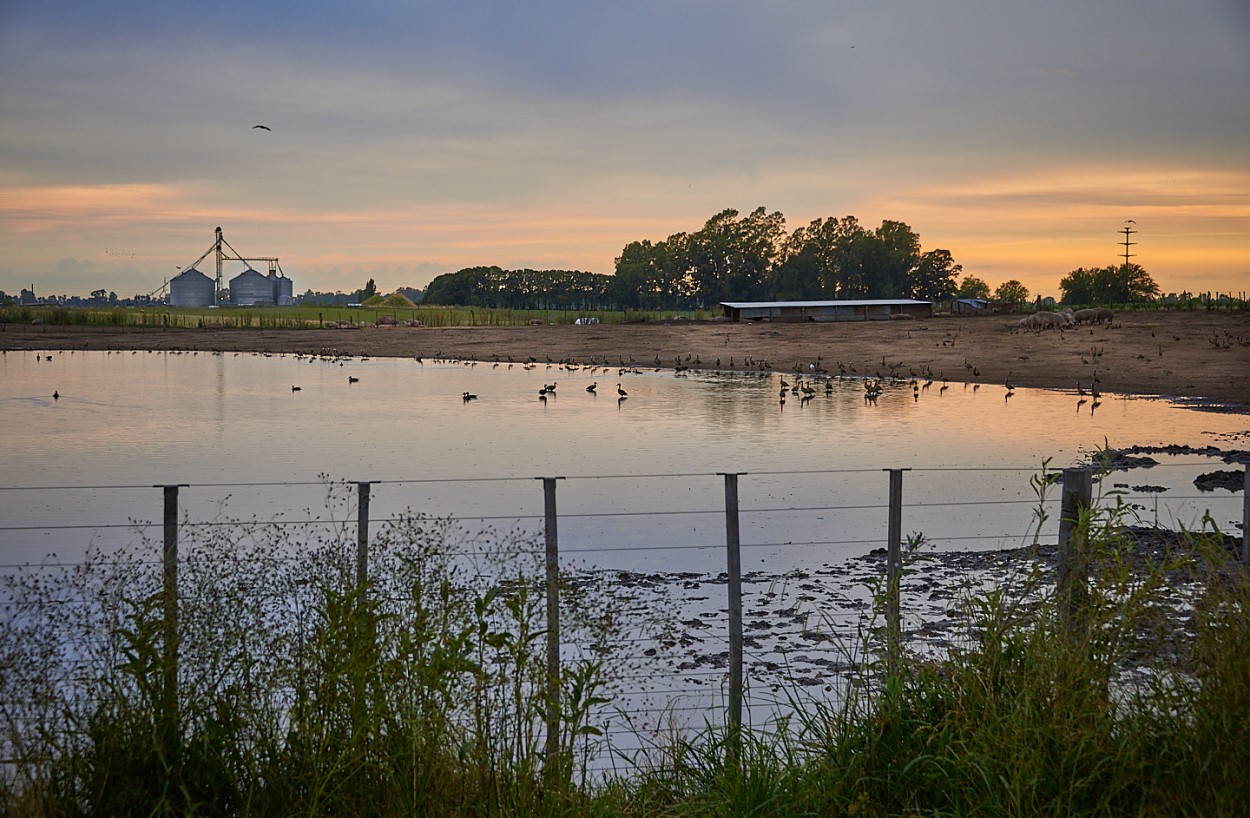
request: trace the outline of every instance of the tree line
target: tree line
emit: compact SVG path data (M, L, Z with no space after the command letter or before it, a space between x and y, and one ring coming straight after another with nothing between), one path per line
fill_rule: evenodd
M886 220L871 230L853 216L820 218L787 233L785 216L760 207L746 215L728 208L710 218L697 232L678 232L660 241L640 240L627 244L615 260L614 275L565 270L508 270L480 265L436 277L425 290L424 303L520 309L622 309L667 310L708 309L723 301L764 301L911 298L938 302L954 298L988 298L1008 302L1024 302L1031 296L1027 287L1013 278L993 289L974 275L957 281L963 269L946 249L922 250L919 234L902 221ZM1064 304L1110 304L1157 299L1160 288L1139 264L1077 269L1059 283Z
M424 303L526 309L701 309L726 301L754 301L873 298L913 298L939 300L955 296L956 278L962 269L947 250L921 251L920 238L906 223L886 220L873 230L860 225L854 216L822 218L787 233L784 215L761 207L745 216L730 208L718 213L694 233L676 233L661 241L639 240L626 245L615 261L614 275L562 270L505 270L498 267L473 267L436 277L425 290Z

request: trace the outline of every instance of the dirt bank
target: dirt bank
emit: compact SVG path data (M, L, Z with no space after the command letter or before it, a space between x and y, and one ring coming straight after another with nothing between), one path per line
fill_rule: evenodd
M349 330L178 330L9 324L0 326L0 349L182 350L311 353L434 358L559 361L672 368L795 371L871 376L896 374L1002 385L1072 389L1098 381L1103 392L1184 397L1218 405L1250 405L1250 312L1151 312L1119 314L1113 324L1059 331L1015 332L1013 317L937 317L925 320L833 323L764 323L676 322L657 324L447 328L368 327Z

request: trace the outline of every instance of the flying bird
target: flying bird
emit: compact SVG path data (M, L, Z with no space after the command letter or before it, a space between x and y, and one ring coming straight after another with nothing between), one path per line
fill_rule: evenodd
M251 129L262 129L266 131L271 131L271 128L265 125L261 124L253 125Z

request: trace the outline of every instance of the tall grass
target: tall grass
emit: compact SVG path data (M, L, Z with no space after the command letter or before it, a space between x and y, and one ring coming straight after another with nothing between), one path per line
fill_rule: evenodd
M651 322L671 320L706 320L720 313L709 311L516 310L512 309L427 306L418 305L411 308L377 307L350 308L317 306L192 308L159 306L102 308L98 307L73 308L41 306L0 307L0 323L28 324L37 320L50 325L120 326L184 329L224 328L233 329L312 329L345 323L373 325L380 317L393 318L402 324L416 322L429 327L519 327L534 324L570 325L580 318L595 318L601 323Z
M881 631L870 622L851 641L857 667L839 701L794 698L768 727L731 735L714 717L694 733L678 731L652 746L647 760L607 777L587 776L612 686L599 659L565 663L558 755L545 755L543 620L537 543L511 532L468 533L451 521L405 516L370 542L371 582L356 585L354 529L332 522L325 530L242 524L212 529L184 546L177 696L165 685L158 564L137 554L98 555L64 573L23 572L8 580L0 639L0 734L6 751L0 810L9 815L848 815L894 816L1243 815L1250 792L1250 583L1210 521L1154 554L1137 547L1124 526L1129 511L1111 494L1080 517L1092 574L1078 618L1067 618L1039 539L1036 559L991 591L964 595L954 645L941 657L907 657L893 674L880 651ZM617 635L612 600L586 586L562 585L568 640L606 650Z
M333 523L312 539L292 539L288 527L239 525L202 529L199 538L181 544L177 688L166 688L164 652L160 566L139 554L160 554L159 544L90 559L66 572L28 571L10 578L4 592L8 608L0 633L0 739L6 751L0 810L9 815L239 814L278 815L548 814L574 797L577 775L588 759L579 741L591 733L602 682L597 661L566 662L559 755L546 755L539 549L531 538L509 533L468 536L450 521L407 516L370 540L372 582L356 585L354 532ZM612 638L613 616L608 600L586 602L565 612L564 633L575 643L601 646Z
M839 704L794 700L792 728L748 735L738 763L722 729L709 730L657 755L653 766L636 777L632 794L639 803L660 803L674 815L1040 816L1045 815L1244 815L1250 791L1250 580L1244 567L1230 562L1225 539L1208 521L1204 532L1187 532L1161 556L1144 556L1124 528L1127 511L1112 495L1102 506L1083 513L1078 532L1089 537L1092 577L1075 627L1063 616L1063 600L1039 561L996 589L962 599L965 627L960 643L939 659L914 658L892 676L873 645L877 628L861 632L860 656L875 681L851 686Z

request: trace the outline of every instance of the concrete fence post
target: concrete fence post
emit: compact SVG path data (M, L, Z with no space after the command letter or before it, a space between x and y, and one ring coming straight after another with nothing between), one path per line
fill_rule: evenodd
M727 721L730 732L730 748L736 752L741 734L744 691L742 597L738 486L739 473L720 473L724 476L727 561L729 643L729 680Z
M1063 470L1056 581L1060 615L1065 631L1072 633L1077 629L1088 597L1088 556L1086 546L1087 533L1082 523L1083 513L1090 507L1092 499L1092 471L1088 468L1071 468Z
M901 543L902 485L903 469L887 469L889 476L889 506L887 548L887 596L886 601L887 651L887 666L889 674L893 675L897 672L901 659L901 608L900 603L902 564Z

